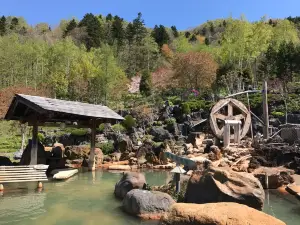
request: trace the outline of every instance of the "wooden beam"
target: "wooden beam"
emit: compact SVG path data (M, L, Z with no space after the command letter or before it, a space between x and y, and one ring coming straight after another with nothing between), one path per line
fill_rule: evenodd
M31 156L30 165L37 165L37 159L38 143L38 123L37 118L32 122L34 122L32 132L32 139L31 152Z
M245 94L248 93L246 94L253 93L257 93L262 91L260 90L247 90L249 91L245 91L233 94L226 96L225 99L228 98L229 98L239 95Z
M91 145L89 158L88 169L91 171L95 170L95 144L96 128L96 120L95 118L90 122L92 122L91 127Z

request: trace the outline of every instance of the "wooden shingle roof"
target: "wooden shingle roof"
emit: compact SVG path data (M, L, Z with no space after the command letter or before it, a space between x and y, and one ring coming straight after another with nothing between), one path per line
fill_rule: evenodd
M121 120L125 119L109 108L105 106L72 101L68 101L64 100L54 99L43 97L26 95L20 94L16 94L6 114L5 119L10 120L20 120L25 119L31 115L36 114L45 121L50 122L56 122L68 120L71 121L83 120L87 120L93 118L100 119L117 120Z

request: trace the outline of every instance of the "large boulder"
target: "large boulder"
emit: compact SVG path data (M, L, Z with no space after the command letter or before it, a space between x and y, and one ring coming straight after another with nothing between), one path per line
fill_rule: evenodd
M80 159L88 158L89 153L90 151L90 147L86 145L83 145L79 146L70 146L66 147L65 152L65 156L66 154L67 159L71 160Z
M269 215L262 212L241 204L226 202L228 203L220 203L198 204L191 204L177 203L171 206L170 211L161 218L160 225L247 225L285 225L285 223Z
M251 174L242 172L238 173L233 171L229 169L209 167L208 169L203 172L203 174L199 171L194 172L191 177L188 184L185 196L185 203L196 203L200 204L205 203L228 202L234 202L247 205L253 208L261 210L262 209L265 197L264 191L262 186L258 179Z
M23 152L20 162L20 165L30 165L31 156L31 152L32 140L29 140L29 142L24 151ZM46 164L47 158L47 154L46 154L44 146L40 143L38 141L37 158L37 164Z
M124 199L122 204L124 211L132 215L140 217L144 219L160 219L161 216L169 209L171 205L175 203L171 196L165 193L156 191L151 191L135 189L128 192Z
M0 156L0 166L12 166L13 164L10 159L4 156Z
M115 143L116 145L116 149L122 153L128 151L126 152L131 152L133 149L133 145L131 139L130 140L129 136L120 136L121 137L118 137L116 142Z
M127 193L133 189L142 189L146 184L146 180L144 175L140 173L132 172L128 172L130 173L124 173L122 178L121 179L117 184L116 182L114 193L116 197L123 199L126 195Z
M150 133L154 138L152 139L156 142L165 142L163 141L171 139L174 137L168 132L170 131L166 130L162 127L152 127L150 131Z
M65 155L68 161L69 160L73 161L76 160L80 160L87 159L89 158L90 150L90 146L86 145L81 145L79 146L70 146L66 147L65 151ZM103 160L104 156L101 149L97 148L95 148L95 166L98 167L103 163Z
M16 160L20 160L22 158L23 150L21 149L15 152L13 157L15 161Z
M101 149L97 148L95 148L95 163L96 167L98 167L103 163L104 155Z

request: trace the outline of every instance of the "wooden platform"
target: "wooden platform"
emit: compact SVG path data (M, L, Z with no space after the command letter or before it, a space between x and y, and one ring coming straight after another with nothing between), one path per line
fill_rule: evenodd
M8 183L21 182L48 181L48 179L46 174L47 168L48 170L48 165L30 165L28 166L0 166L0 184Z

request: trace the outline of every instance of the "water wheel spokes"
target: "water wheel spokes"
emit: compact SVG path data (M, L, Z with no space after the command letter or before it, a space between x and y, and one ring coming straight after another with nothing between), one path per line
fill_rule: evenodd
M229 99L225 99L221 100L212 108L210 116L210 125L213 132L219 139L223 138L225 120L230 120L241 121L241 125L242 123L240 134L242 139L245 135L246 135L250 127L251 119L251 115L250 113L244 104L239 101L234 99L228 98ZM233 134L232 133L231 138L233 138Z

